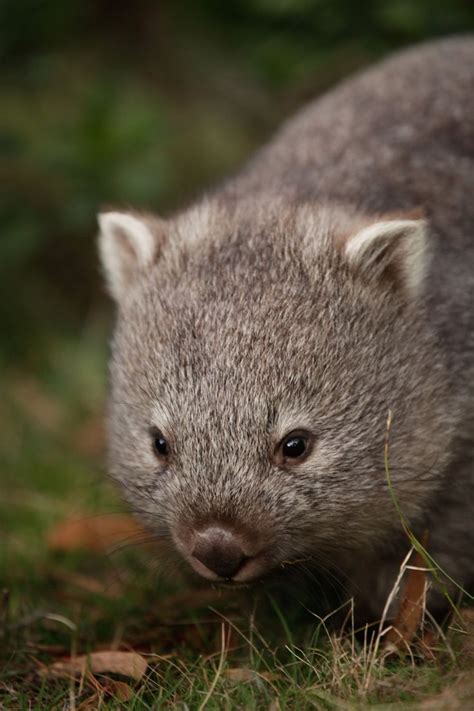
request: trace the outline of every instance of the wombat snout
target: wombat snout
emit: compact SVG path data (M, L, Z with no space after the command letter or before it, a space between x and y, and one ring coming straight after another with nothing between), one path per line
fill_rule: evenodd
M217 522L212 522L201 528L186 531L180 530L178 546L193 569L203 577L216 582L229 581L240 583L246 583L260 575L266 567L263 552L256 536L252 538L232 528L225 523Z
M200 531L195 534L195 543L192 553L192 557L196 559L211 571L221 578L226 579L232 579L244 565L249 557L244 554L240 542L235 534L229 529L219 526L211 526Z

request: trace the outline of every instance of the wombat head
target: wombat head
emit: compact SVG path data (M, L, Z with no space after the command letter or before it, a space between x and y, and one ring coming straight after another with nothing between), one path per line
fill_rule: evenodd
M146 216L110 212L101 216L100 249L108 287L119 308L112 348L109 426L111 474L122 486L132 508L200 574L209 580L247 583L291 564L338 562L358 551L386 547L401 528L394 496L408 519L415 526L439 485L452 428L446 411L445 377L435 342L427 326L423 294L427 270L429 238L424 220L359 216L342 207L309 205L293 207L277 201L231 204L216 200L199 205L168 222ZM385 452L388 412L393 414L388 438L391 487L387 479Z

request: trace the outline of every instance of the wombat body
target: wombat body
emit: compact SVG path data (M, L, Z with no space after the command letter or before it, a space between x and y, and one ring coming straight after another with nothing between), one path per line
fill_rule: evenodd
M402 519L419 538L429 532L429 552L445 573L468 589L474 581L474 126L474 39L460 38L424 45L400 54L350 80L304 109L233 179L168 221L147 215L112 213L101 215L100 249L109 288L119 307L112 349L109 421L111 474L122 486L132 508L183 561L208 580L242 585L281 575L336 576L366 615L379 616L409 545Z

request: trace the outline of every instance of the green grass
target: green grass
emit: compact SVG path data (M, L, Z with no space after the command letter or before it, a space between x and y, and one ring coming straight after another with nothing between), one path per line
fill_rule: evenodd
M37 376L10 370L2 380L0 465L3 484L0 494L0 662L0 703L11 709L88 708L154 709L158 708L209 709L234 708L257 709L323 709L415 707L421 699L435 695L457 677L460 668L455 652L462 638L448 632L449 642L440 642L435 659L374 660L368 647L350 634L329 632L325 623L269 596L239 598L206 589L194 590L161 574L150 547L125 545L107 553L88 551L59 552L48 547L48 533L61 521L80 516L106 516L123 508L104 475L104 444L101 424L105 385L104 380L106 349L102 326L96 326L73 339L51 344L49 356L37 365ZM72 680L41 675L41 670L61 658L110 648L136 651L146 656L149 663L147 676L137 683L124 679L132 696L126 701L114 698L109 675Z

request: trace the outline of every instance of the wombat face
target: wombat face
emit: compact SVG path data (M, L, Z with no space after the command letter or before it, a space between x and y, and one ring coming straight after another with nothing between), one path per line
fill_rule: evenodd
M202 576L210 580L247 583L284 567L338 562L358 551L388 546L401 525L392 497L396 498L408 520L416 524L438 486L452 428L444 412L444 375L436 357L436 346L425 324L422 297L428 238L423 220L388 220L349 215L342 208L292 207L274 203L255 208L205 204L168 223L111 212L101 217L100 246L109 288L118 305L118 320L112 350L109 425L111 475L121 484L132 509ZM387 438L392 487L388 485L385 459Z

